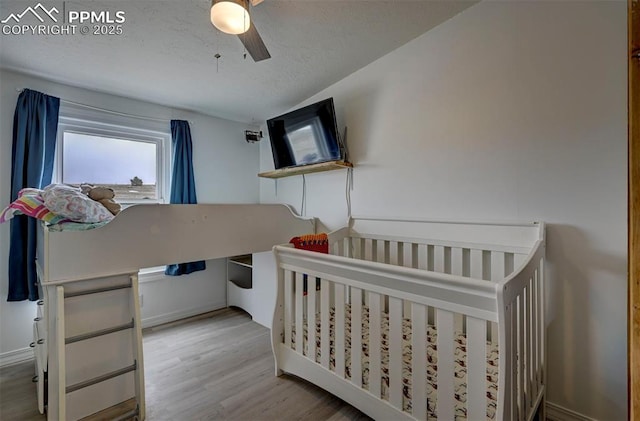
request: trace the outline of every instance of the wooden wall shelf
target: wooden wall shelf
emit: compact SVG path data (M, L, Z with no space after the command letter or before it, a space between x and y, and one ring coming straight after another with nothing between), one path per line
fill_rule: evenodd
M335 170L345 168L352 168L354 164L344 161L330 161L326 162L295 167L284 168L267 172L259 173L259 177L275 179L280 178L311 173L321 172Z

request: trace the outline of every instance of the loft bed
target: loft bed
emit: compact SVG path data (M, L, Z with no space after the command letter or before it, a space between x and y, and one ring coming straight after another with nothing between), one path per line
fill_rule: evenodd
M133 273L142 268L182 262L212 259L271 250L274 245L288 242L293 236L315 232L315 220L296 216L288 206L275 204L224 204L168 205L135 205L126 209L105 226L86 231L58 231L52 226L42 225L38 233L37 254L37 265L41 283L45 285L124 273Z
M38 302L32 345L35 349L38 403L41 414L45 409L49 420L74 420L122 407L126 410L118 419L145 419L144 377L137 273L142 268L268 251L276 244L288 242L292 237L315 232L315 219L297 217L288 206L273 204L231 204L157 205L130 206L107 223L97 228L83 231L59 230L59 226L41 224L38 233L36 266L43 299Z

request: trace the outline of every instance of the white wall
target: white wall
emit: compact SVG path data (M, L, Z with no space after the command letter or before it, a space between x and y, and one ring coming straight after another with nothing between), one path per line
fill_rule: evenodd
M305 101L302 105L334 96L341 127L348 126L348 144L354 164L353 214L492 220L542 220L548 222L548 401L599 420L626 420L627 391L626 386L626 159L626 2L486 2L476 5L424 35ZM344 195L345 170L307 176L307 214L319 217L330 229L341 225L347 218ZM284 201L300 208L301 176L279 180L276 197L274 181L261 180L261 202ZM273 168L268 141L261 144L261 171Z
M162 273L140 275L139 294L140 296L142 327L146 328L226 307L227 303L226 288L226 259L206 260L207 270L177 277L166 276Z
M259 166L259 151L257 145L247 144L244 139L245 124L185 111L68 86L0 69L0 210L10 202L10 191L13 115L18 94L17 89L29 88L68 100L111 110L143 116L165 119L184 119L190 121L193 140L194 155L193 159L198 199L200 203L256 203L259 198L259 188L256 176ZM179 277L163 277L141 285L140 290L144 295L142 317L146 324L153 324L173 318L225 306L226 302L225 284L226 272L224 261L207 261L207 271ZM0 365L24 357L24 352L32 336L32 321L36 313L35 302L7 302L8 279L9 224L1 224L0 229Z

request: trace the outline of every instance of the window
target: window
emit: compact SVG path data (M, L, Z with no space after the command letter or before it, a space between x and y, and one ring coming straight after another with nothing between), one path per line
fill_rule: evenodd
M169 148L170 136L169 132L163 132L73 118L61 117L59 121L55 171L55 181L76 186L85 183L110 187L116 192L115 200L121 203L163 203L168 196L167 191L169 180Z

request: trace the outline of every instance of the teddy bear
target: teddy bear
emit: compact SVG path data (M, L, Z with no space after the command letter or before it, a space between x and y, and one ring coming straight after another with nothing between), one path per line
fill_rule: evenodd
M106 208L114 215L117 215L121 210L121 205L114 200L115 192L112 188L99 186L95 186L87 184L81 185L82 192L89 196L92 199L102 204Z

